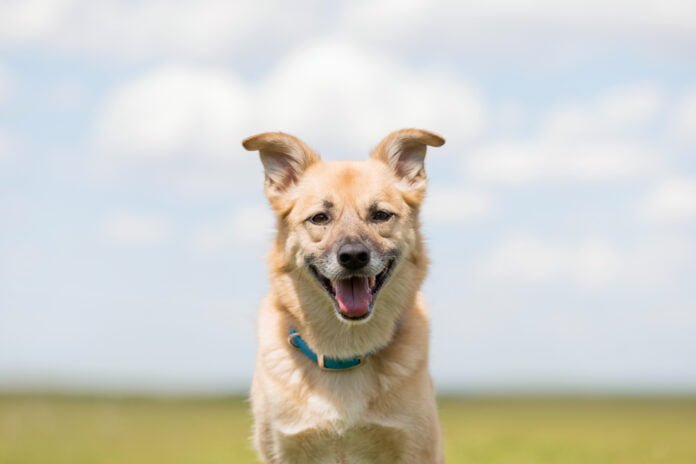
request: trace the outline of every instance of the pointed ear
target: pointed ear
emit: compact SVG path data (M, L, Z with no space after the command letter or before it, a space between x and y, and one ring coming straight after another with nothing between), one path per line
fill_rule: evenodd
M422 191L420 197L424 193L426 182L424 162L427 146L439 147L445 143L444 138L432 132L420 129L403 129L391 133L382 140L372 153L371 158L382 161L389 166L399 180L401 185L404 190Z
M276 197L290 189L299 179L309 166L320 160L319 156L303 142L295 137L281 132L268 132L249 137L243 140L242 144L248 151L259 151L265 174L265 191L271 202Z

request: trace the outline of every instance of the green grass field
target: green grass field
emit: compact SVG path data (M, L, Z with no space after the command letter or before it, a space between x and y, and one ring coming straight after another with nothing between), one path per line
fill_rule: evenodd
M448 463L487 464L501 463L512 464L632 464L653 463L696 464L696 398L668 399L609 398L605 399L479 398L450 399L440 400ZM246 405L241 399L114 399L5 395L0 397L0 464L77 464L228 463L241 464L257 462L248 442L250 422Z

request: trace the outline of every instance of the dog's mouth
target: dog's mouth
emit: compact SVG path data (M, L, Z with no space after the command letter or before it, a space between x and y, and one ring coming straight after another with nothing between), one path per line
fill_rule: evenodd
M394 266L395 259L390 259L382 271L375 276L353 276L343 279L331 280L320 273L314 265L308 266L321 285L336 303L337 313L344 319L352 321L367 319L370 315L378 293L389 277Z

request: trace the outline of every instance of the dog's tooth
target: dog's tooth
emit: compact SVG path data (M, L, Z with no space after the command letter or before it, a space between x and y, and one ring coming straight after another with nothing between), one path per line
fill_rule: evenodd
M370 287L374 287L376 282L376 277L374 276L370 276L368 279L369 288Z

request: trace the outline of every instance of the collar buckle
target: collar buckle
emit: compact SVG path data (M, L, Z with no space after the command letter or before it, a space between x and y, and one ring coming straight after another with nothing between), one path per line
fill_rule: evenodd
M367 361L367 357L361 355L354 358L356 362L355 364L349 366L335 367L330 367L326 365L326 357L322 354L317 354L317 365L321 370L334 372L339 371L353 370L363 365Z

